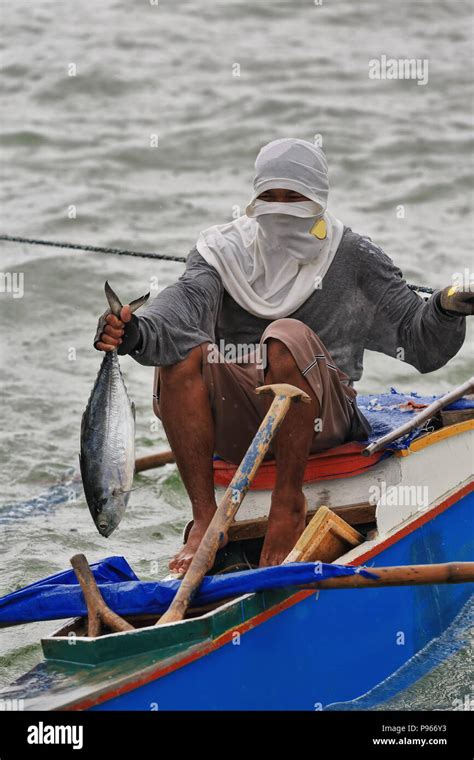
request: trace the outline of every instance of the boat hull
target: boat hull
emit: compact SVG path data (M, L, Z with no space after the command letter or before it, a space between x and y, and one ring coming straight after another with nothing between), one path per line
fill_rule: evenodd
M41 640L46 660L0 694L3 700L21 700L22 709L58 710L326 710L329 704L354 701L390 677L448 628L472 595L472 583L321 591L283 589L246 595L180 622L157 627L147 620L131 632L108 633L95 639L85 636L82 620L71 621L54 634ZM327 481L328 493L313 492L310 504L315 509L328 495L330 504L348 505L350 496L364 507L376 485L379 496L374 505L376 523L364 542L336 560L341 564L387 566L472 561L474 557L472 530L474 487L472 472L474 433L472 422L427 435L399 456L388 458L375 465L372 471L347 480ZM261 491L259 500L265 515L265 494ZM396 490L395 505L386 495ZM384 688L384 700L391 697L390 689Z
M84 700L75 707L96 710L319 710L334 702L355 700L384 680L447 628L472 594L471 584L459 584L316 592L300 592L293 595L277 609L262 613L245 632L236 628L223 644L219 639L190 661L185 659L167 674L158 672L144 683L144 676L137 676L136 685L131 680L121 693L102 694L99 702ZM472 560L472 515L474 507L474 492L465 488L439 505L417 525L411 524L358 559L369 565L384 566Z

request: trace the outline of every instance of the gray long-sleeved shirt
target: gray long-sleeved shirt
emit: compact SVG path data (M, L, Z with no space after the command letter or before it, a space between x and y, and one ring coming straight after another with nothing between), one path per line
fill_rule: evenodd
M446 364L461 349L465 336L465 317L450 316L440 309L436 293L426 303L407 286L401 272L387 255L368 238L358 235L346 228L337 252L320 288L315 290L302 306L287 316L303 322L319 335L337 365L355 382L362 376L364 350L369 349L402 359L424 373L430 372ZM224 288L219 273L193 248L188 258L185 271L178 281L167 287L143 309L139 317L140 341L139 348L129 354L140 364L151 366L171 365L183 360L193 348L207 341L231 344L257 344L270 320L257 317L244 310Z

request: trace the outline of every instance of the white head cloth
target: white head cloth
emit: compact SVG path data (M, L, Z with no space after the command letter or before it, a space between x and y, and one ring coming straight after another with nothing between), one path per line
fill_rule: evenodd
M304 303L316 287L321 287L322 281L335 255L343 234L343 224L326 211L329 186L326 159L322 149L304 140L288 138L273 141L261 149L255 163L254 193L244 216L226 224L213 226L201 232L197 244L198 251L220 274L225 288L239 305L252 314L267 319L276 319L289 316ZM296 191L310 200L302 202L274 203L258 200L258 196L267 190L281 188ZM314 229L318 221L319 237L326 232L324 239L316 238Z

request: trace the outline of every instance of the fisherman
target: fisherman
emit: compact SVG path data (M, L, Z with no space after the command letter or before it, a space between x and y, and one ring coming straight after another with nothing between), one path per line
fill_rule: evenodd
M293 405L274 440L272 452L276 460L276 480L272 495L268 527L261 555L260 566L279 565L294 546L305 525L305 502L302 486L308 455L351 441L365 439L371 428L358 408L353 383L361 378L365 348L407 361L424 374L444 366L460 349L465 337L465 316L474 312L474 293L448 286L425 301L407 286L397 265L368 238L355 233L327 210L328 174L326 158L321 148L302 139L276 139L262 148L255 162L254 194L241 218L203 230L189 255L184 275L164 290L136 316L124 305L119 319L107 312L100 320L94 344L97 349L131 355L140 364L156 367L154 410L161 419L192 505L194 522L185 545L170 562L171 571L185 572L216 510L213 476L213 454L238 465L268 408L270 400L253 392L258 385L287 382L309 394L312 403ZM233 346L237 361L225 361L223 348ZM254 352L244 357L238 347L253 345Z

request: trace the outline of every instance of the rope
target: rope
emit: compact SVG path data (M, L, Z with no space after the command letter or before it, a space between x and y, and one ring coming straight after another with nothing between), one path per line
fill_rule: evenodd
M187 258L149 252L130 251L132 250L105 247L101 247L53 241L40 240L6 235L0 235L0 240L11 242L25 243L35 245L39 245L51 247L56 247L68 249L80 250L110 254L123 255L161 260L166 260L185 263Z
M77 244L54 241L50 241L26 238L17 236L0 235L0 241L24 243L34 245L40 245L50 247L55 247L67 249L88 251L93 252L128 256L159 260L164 260L183 263L187 262L185 257L147 252L133 251L125 249L121 249ZM426 286L421 286L408 283L408 287L412 290L429 294L434 294L434 289Z
M423 293L432 294L435 292L435 289L427 286L420 286L412 284L407 284L409 288L415 291L418 291Z

